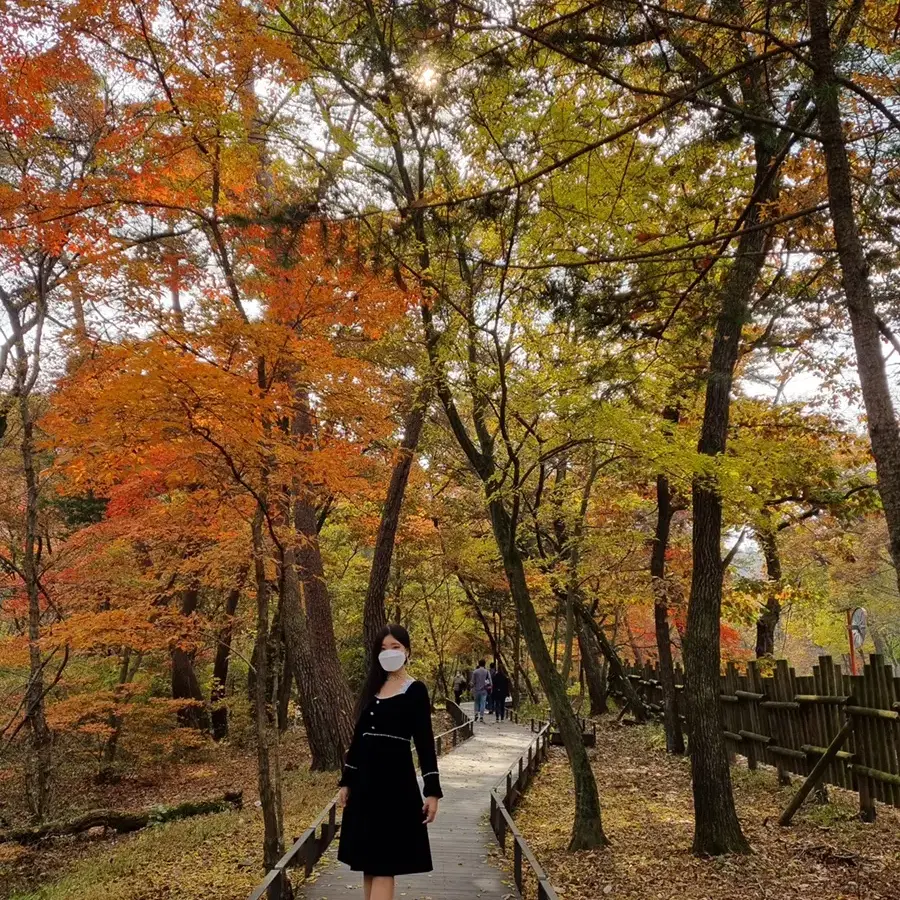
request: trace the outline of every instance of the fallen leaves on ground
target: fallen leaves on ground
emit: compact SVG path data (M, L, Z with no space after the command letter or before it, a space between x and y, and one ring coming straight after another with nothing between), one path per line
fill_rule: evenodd
M0 845L0 900L93 900L100 897L115 897L119 900L191 900L202 897L236 900L247 896L262 878L262 816L257 801L255 756L253 750L213 746L204 760L189 764L183 761L154 773L101 788L86 783L74 806L96 803L99 792L108 806L133 808L211 795L222 787L244 789L243 810L190 818L120 837L84 835L50 839L30 848L14 844ZM336 791L336 773L310 773L308 748L299 735L289 735L280 748L284 788L285 842L293 842L313 820Z
M868 825L858 820L855 795L831 788L831 803L817 806L807 801L790 828L781 828L776 822L798 785L779 787L774 771L761 768L754 773L739 765L731 770L741 823L754 851L751 856L701 860L690 853L693 830L693 811L688 760L667 755L659 746L659 731L653 727L632 728L606 723L598 729L598 747L592 756L603 808L604 828L613 845L601 851L566 852L574 808L572 780L563 750L554 749L519 807L515 820L563 900L596 900L602 896L622 900L821 900L897 900L900 893L900 812L879 804L877 822Z

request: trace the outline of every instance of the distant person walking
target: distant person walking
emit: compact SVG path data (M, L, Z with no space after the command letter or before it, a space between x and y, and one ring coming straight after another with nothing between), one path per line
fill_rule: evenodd
M461 701L463 693L466 687L466 680L461 672L457 672L453 682L453 691L456 704L459 705Z
M494 709L494 699L493 686L496 673L496 662L491 662L489 666L489 676L488 693L486 703L486 712L489 716Z
M495 717L497 722L504 721L506 713L506 700L509 690L510 682L501 665L492 679L493 686L492 693Z
M491 676L489 671L485 667L485 659L480 659L477 668L473 671L470 683L474 701L474 720L484 722L484 714L487 702L488 695L491 684Z
M339 804L344 808L337 859L363 874L364 900L393 900L395 876L433 871L427 826L436 818L441 791L431 717L431 707L427 686L408 675L405 667L410 654L410 638L405 628L396 624L384 626L374 642L370 671L357 706L357 723L340 782ZM410 747L415 744L424 783L424 794L419 788Z

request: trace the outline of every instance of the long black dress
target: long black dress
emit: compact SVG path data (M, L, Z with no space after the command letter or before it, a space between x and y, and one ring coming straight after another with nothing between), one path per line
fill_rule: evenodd
M432 871L433 867L427 829L424 823L423 800L414 768L411 741L414 741L424 782L424 796L441 798L441 792L427 687L421 681L411 681L404 692L382 699L374 698L364 710L357 724L340 783L349 788L349 799L343 814L337 859L354 869L368 875L392 876Z

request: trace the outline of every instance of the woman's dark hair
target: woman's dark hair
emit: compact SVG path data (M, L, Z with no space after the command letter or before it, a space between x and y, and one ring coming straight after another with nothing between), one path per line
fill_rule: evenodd
M369 670L356 706L355 714L357 721L369 703L379 691L386 681L388 673L382 668L378 658L384 639L389 635L393 637L403 645L409 654L411 650L410 636L406 628L399 624L393 623L385 626L379 631L370 648L370 655Z

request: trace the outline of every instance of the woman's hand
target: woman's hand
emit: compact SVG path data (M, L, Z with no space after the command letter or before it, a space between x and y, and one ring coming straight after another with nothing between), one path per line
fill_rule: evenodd
M433 822L437 816L439 801L437 797L426 797L423 807L424 824L429 824Z
M345 808L349 800L350 791L348 786L344 786L340 788L338 795L338 806L341 808Z

